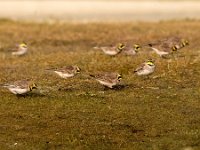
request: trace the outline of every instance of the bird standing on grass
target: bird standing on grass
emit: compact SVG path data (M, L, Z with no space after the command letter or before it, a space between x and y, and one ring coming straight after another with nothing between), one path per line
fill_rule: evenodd
M141 47L139 46L141 45L135 44L132 46L126 46L122 51L123 54L127 55L132 56L136 55L139 51Z
M143 47L148 47L150 48L157 54L161 57L164 58L168 55L173 53L189 44L189 42L187 40L179 38L180 37L173 37L165 39L150 43L147 45Z
M12 55L17 56L21 56L27 53L28 49L28 47L26 43L24 42L22 43L17 45L15 49L11 50L13 51L12 54Z
M77 74L80 73L81 70L78 66L72 65L68 66L66 66L61 68L51 69L47 69L47 71L53 71L54 72L62 78L66 79L72 77L73 77Z
M165 42L171 43L170 47L171 47L175 46L177 50L181 49L186 46L189 45L189 41L185 39L178 37L169 37L171 38L167 38L162 41Z
M149 75L153 73L155 69L155 65L153 61L151 60L149 60L143 63L137 68L136 69L135 71L134 69L134 73L135 73L139 76L144 76Z
M118 54L125 48L125 44L121 43L120 43L115 46L111 46L97 47L93 47L96 49L100 49L107 55L114 56Z
M105 72L107 73L102 73L95 75L89 75L92 77L96 80L101 84L112 89L113 87L119 83L122 78L123 77L119 74L114 72Z
M33 89L37 89L37 86L34 82L26 80L18 80L20 81L15 81L15 82L8 84L4 84L0 86L10 89L8 90L14 94L19 95L23 95L33 90Z

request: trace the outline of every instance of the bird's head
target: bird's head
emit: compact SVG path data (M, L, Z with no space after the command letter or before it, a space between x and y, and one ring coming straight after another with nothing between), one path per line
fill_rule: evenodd
M77 66L75 66L76 73L80 73L81 71L81 69Z
M122 75L120 74L119 75L118 73L117 78L119 82L122 78Z
M27 44L25 42L21 42L23 43L19 44L19 47L22 48L27 48Z
M175 45L172 47L172 51L177 51L178 49L177 45Z
M189 41L184 39L183 39L181 43L181 46L184 47L188 45L189 45Z
M137 44L133 44L135 45L133 46L135 51L137 52L141 49L141 45Z
M32 91L33 89L37 89L38 86L33 82L32 81L29 85L29 90Z
M126 45L122 43L119 43L117 47L118 50L121 51L125 48Z

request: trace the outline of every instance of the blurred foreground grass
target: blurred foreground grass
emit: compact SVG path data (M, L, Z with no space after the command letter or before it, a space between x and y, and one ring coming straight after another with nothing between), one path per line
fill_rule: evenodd
M200 21L174 21L155 23L123 23L119 24L113 23L108 24L104 23L78 24L40 24L16 22L1 20L0 25L0 83L5 83L26 78L33 78L41 88L42 95L35 92L23 98L18 98L5 89L0 88L0 141L1 149L118 149L140 149L145 150L150 149L154 150L165 149L176 150L191 147L196 150L200 148L200 69L199 61L200 43ZM190 46L180 50L180 54L184 56L170 62L170 70L167 69L167 60L161 59L148 50L144 50L134 57L129 57L120 55L115 57L104 56L100 51L96 51L92 47L99 45L105 45L114 44L118 42L143 43L175 35L186 37L190 42ZM95 73L101 71L117 71L123 75L123 79L122 84L126 86L119 90L104 90L102 86L87 77L87 73ZM82 74L78 75L74 79L65 80L61 79L55 75L44 71L44 69L52 67L58 67L72 64L77 64L82 70ZM148 80L134 75L131 73L138 65L148 58L154 58L156 65L156 71ZM24 57L13 57L9 55L8 49L17 43L22 41L26 41L30 47L28 55Z

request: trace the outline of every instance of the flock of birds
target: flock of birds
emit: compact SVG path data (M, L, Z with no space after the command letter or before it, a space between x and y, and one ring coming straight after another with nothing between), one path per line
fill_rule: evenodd
M94 49L98 49L103 51L106 55L115 56L121 53L123 53L126 55L135 55L143 48L149 48L151 49L162 58L166 58L166 56L172 54L180 49L181 49L189 44L188 40L178 37L170 37L165 39L164 39L153 42L149 44L141 44L143 45L136 44L133 46L128 46L122 43L120 43L114 46L96 47L94 47ZM1 84L0 86L3 87L8 88L11 93L18 95L24 95L34 89L37 89L37 85L32 81L28 80L21 80L10 84ZM111 89L119 83L122 78L121 74L114 72L106 72L95 75L89 75L93 78L106 87L111 88ZM53 72L60 76L60 77L65 79L73 77L77 74L81 72L81 69L77 66L71 65L73 66L66 66L61 68L51 69L46 69ZM133 71L139 76L145 76L149 75L153 73L155 69L155 65L153 60L149 59L143 63L137 68ZM15 56L22 56L26 54L28 50L28 45L24 42L16 46L16 48L11 54Z

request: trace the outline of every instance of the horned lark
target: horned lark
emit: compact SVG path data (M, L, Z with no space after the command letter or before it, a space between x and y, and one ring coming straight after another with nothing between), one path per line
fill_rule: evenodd
M148 44L149 47L159 55L159 56L164 57L167 55L168 55L184 47L190 43L187 40L179 38L180 37L170 37L172 38L162 39L164 40L159 40L159 41Z
M149 60L145 62L140 65L134 72L139 76L152 74L153 73L155 69L155 65L152 60Z
M155 43L153 44L149 44L149 46L152 50L156 52L156 54L157 54L161 57L166 57L164 56L168 55L174 51L178 50L177 49L176 46L175 46L171 48L169 44L167 43Z
M24 42L22 43L17 45L15 49L11 50L13 51L12 54L13 55L17 56L21 56L27 53L28 49L28 47L26 43Z
M31 91L32 91L32 90L37 88L37 86L34 82L26 80L18 80L20 81L16 81L10 84L5 84L1 86L7 88L8 88L10 92L12 92L14 94L18 95L22 95L27 93Z
M174 46L178 49L177 50L182 48L188 45L189 45L189 41L185 39L178 37L172 37L168 38L163 40L163 41L168 43L172 45L169 46L172 47Z
M115 46L111 46L99 47L95 47L95 49L100 49L107 55L114 56L118 54L125 48L125 44L120 43Z
M107 73L102 73L95 75L90 75L90 76L95 78L99 83L107 87L112 88L119 83L122 78L123 77L119 74L114 72L105 72Z
M141 47L139 46L141 45L136 44L132 47L130 46L126 46L122 51L123 54L133 56L137 54Z
M73 77L74 76L78 73L80 73L81 69L77 66L65 66L65 67L53 69L46 69L54 72L62 78L66 79L67 78Z

